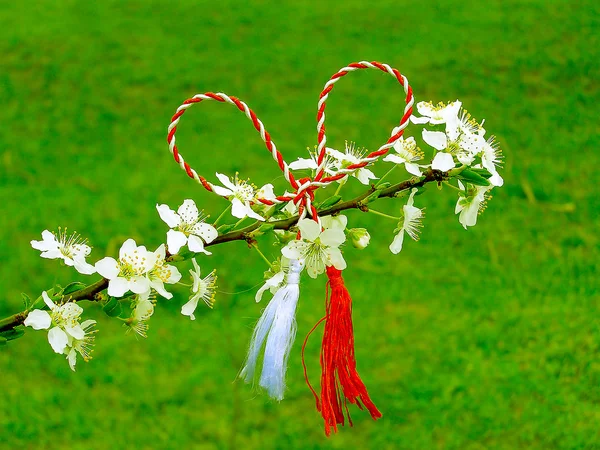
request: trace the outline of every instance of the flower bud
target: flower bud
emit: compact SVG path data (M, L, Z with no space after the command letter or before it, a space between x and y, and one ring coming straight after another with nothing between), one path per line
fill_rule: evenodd
M365 228L353 228L348 231L348 236L351 241L353 246L359 249L363 249L369 244L370 240L370 235Z

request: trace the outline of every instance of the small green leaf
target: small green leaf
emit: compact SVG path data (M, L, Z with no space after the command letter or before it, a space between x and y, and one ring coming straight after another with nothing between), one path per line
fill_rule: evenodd
M259 232L265 233L271 231L274 227L275 225L271 223L263 223L258 229Z
M23 336L25 333L24 329L22 327L20 328L16 328L0 332L0 337L8 341L12 340L17 339Z
M481 186L487 186L490 184L487 179L470 169L464 169L458 176L458 178L474 185Z
M235 228L235 224L227 224L220 226L218 229L220 235L226 234L227 233L231 231Z
M117 299L113 297L110 297L108 301L103 307L103 311L110 317L116 317L120 315L122 311L121 305Z
M360 204L365 205L375 200L380 196L381 192L379 189L372 193L364 199L360 201Z
M383 182L378 185L377 186L377 190L382 190L386 189L392 185L390 182Z
M62 292L63 295L68 295L75 292L80 290L86 287L87 286L83 283L79 282L72 282L65 287Z
M492 175L487 169L481 168L473 168L469 170L471 170L476 173L487 179L491 178L492 176Z
M339 202L343 198L339 195L335 195L326 199L319 205L319 209L324 209L329 208L333 206Z
M5 338L1 336L0 337L0 346L3 346L7 344L8 340Z
M26 311L27 310L29 309L32 304L30 297L26 294L25 293L21 293L21 294Z

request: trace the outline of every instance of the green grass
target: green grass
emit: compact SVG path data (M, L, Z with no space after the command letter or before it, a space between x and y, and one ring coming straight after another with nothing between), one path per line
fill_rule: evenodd
M289 162L315 144L316 98L329 76L349 62L365 59L387 62L409 77L417 100L461 100L476 118L486 118L486 129L497 135L505 152L505 187L498 189L476 227L465 232L453 214L454 194L430 188L420 199L428 208L421 242L409 242L395 258L387 250L394 224L358 212L350 213L351 225L369 227L374 239L364 252L348 250L347 284L353 296L357 359L361 374L384 418L375 423L363 412L353 411L354 426L327 440L302 375L299 341L323 312L324 279L303 282L298 314L299 333L288 370L288 397L278 405L234 380L261 307L252 298L265 264L241 242L219 246L201 265L218 269L222 292L214 311L202 310L194 323L179 315L184 289L170 302L161 301L146 340L136 340L93 305L85 310L100 322L95 358L72 373L63 359L50 351L44 332L30 333L0 350L0 448L449 448L600 448L600 332L598 317L600 143L597 120L600 7L593 1L400 2L351 0L337 3L197 2L3 2L0 8L0 206L0 316L20 310L22 290L35 296L56 282L70 282L73 272L38 257L28 244L44 229L68 226L90 237L96 258L113 253L127 236L155 248L166 231L153 206L158 202L174 206L190 197L216 215L225 204L190 181L171 160L165 141L168 120L183 99L204 91L223 91L247 101L264 123ZM286 185L248 121L231 107L211 103L194 108L184 116L177 139L187 162L211 179L216 170L250 177L259 185L273 180L281 192ZM374 150L400 118L403 94L391 78L371 70L346 76L336 87L328 102L328 143L337 147L347 138ZM318 382L318 337L307 346L311 378ZM382 210L393 211L399 204L382 201Z

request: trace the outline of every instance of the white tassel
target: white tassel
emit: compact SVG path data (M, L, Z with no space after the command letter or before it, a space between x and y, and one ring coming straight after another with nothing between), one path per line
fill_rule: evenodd
M259 385L268 391L270 396L278 400L283 400L285 385L285 379L288 357L296 335L296 326L295 313L299 295L299 280L302 267L297 260L291 260L286 285L278 290L264 311L255 328L251 341L245 365L239 375L247 382L251 382L254 377L258 357L263 344L266 338L265 353Z

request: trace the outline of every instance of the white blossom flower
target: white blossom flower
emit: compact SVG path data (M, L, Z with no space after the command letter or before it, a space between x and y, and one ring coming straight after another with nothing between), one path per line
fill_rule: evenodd
M481 153L481 162L483 167L489 171L492 176L489 180L493 186L502 186L504 182L503 178L498 174L497 167L500 163L502 159L502 153L497 142L495 141L495 137L491 136L483 145Z
M117 261L111 257L104 258L96 263L96 269L100 275L109 280L108 291L109 295L115 297L122 297L126 292L131 291L137 294L141 294L150 291L151 285L150 281L146 275L155 265L156 259L156 255L148 250L143 246L137 246L136 242L132 239L128 239L123 244L119 252L119 260Z
M201 270L195 259L192 259L194 269L189 271L193 282L191 290L191 295L188 302L182 306L181 313L191 318L191 320L195 320L194 313L197 307L199 300L201 299L206 303L208 307L212 308L215 300L216 282L217 278L215 269L205 277L201 279Z
M316 145L314 150L307 149L309 154L309 158L299 158L295 161L288 165L291 170L304 170L309 169L314 171L318 169L318 156L317 149ZM329 148L325 148L324 165L324 169L325 173L331 175L335 174L335 166L334 161L329 152Z
M406 139L400 137L396 142L393 147L397 154L389 154L382 160L399 164L404 164L406 170L411 174L417 176L421 176L423 172L419 169L422 167L414 162L423 159L424 155L422 151L418 148L414 137L410 137Z
M424 117L419 117L411 116L410 118L413 123L418 124L430 123L433 124L441 124L445 123L448 117L451 116L457 115L462 103L457 100L455 102L451 102L447 104L440 102L436 105L431 102L426 102L422 101L417 104L417 111Z
M346 216L342 214L334 215L325 216L321 218L321 224L324 229L337 229L343 231L346 229L347 224L348 220Z
M68 302L61 305L56 305L44 290L42 297L50 312L44 310L36 309L30 312L24 322L24 326L31 326L34 330L49 329L48 335L48 339L51 346L56 353L62 354L69 343L69 337L80 340L85 338L85 331L79 323L79 319L84 310L80 306L72 302Z
M414 187L410 194L406 205L404 205L402 210L401 219L395 232L397 233L393 241L389 246L390 250L393 254L398 254L402 249L405 232L410 238L416 241L419 239L420 228L422 227L422 220L424 216L423 209L414 206L414 196L418 190Z
M471 166L474 162L476 157L487 153L488 157L494 159L492 154L494 151L490 144L486 150L485 130L482 125L476 122L465 110L451 114L447 114L445 132L422 130L422 136L425 142L439 151L435 156L431 168L443 171L447 171L455 167L454 157L463 165Z
M493 188L493 186L475 186L468 184L467 192L465 196L460 196L455 207L455 214L459 214L459 221L466 230L468 226L474 226L477 221L477 217L485 208L485 203L487 199L487 192ZM465 188L463 184L459 181L458 182L460 188L464 190Z
M210 254L204 247L205 243L210 243L218 236L218 232L212 225L205 223L205 217L198 209L194 201L190 199L186 199L178 209L177 213L169 208L166 204L156 205L160 218L172 229L167 232L167 241L168 249L171 254L176 254L186 244L191 252Z
M232 210L231 212L233 216L241 219L245 217L253 218L257 220L264 221L265 219L254 211L251 206L251 203L256 201L256 188L244 180L239 180L237 173L233 181L224 174L216 173L217 178L220 180L224 187L216 186L213 185L214 192L218 195L229 198L232 204Z
M150 269L147 275L150 282L150 285L154 290L167 299L171 299L173 295L165 290L164 284L175 284L180 280L182 276L178 269L175 266L167 264L165 260L166 254L164 243L154 252L155 260L154 267Z
M469 165L473 163L474 156L482 150L485 139L478 133L474 133L472 126L465 126L465 122L456 116L446 117L446 128L445 132L423 130L422 133L423 140L429 145L439 151L435 156L431 168L442 171L447 171L455 167L454 155L463 164Z
M149 292L137 295L135 301L132 305L132 313L130 319L124 324L129 327L128 332L132 330L140 336L146 339L147 335L148 326L147 322L154 312L155 306L155 294L151 294Z
M331 148L327 148L327 152L334 160L335 167L338 169L344 169L350 166L361 162L366 154L366 150L364 149L356 148L354 143L350 143L346 142L344 153ZM373 172L365 167L351 171L348 175L355 177L364 185L368 185L370 179L377 179ZM338 182L343 183L346 178L341 178Z
M264 273L267 278L265 282L257 292L255 296L255 301L260 302L264 293L268 290L274 295L278 289L284 285L286 275L289 270L289 259L283 256L282 256L280 260L276 262L272 268L267 272Z
M325 267L332 265L339 270L345 269L346 263L339 248L339 246L345 242L346 237L343 231L338 227L331 228L321 231L321 226L316 222L310 219L303 219L298 222L298 226L302 240L293 241L288 243L286 247L282 248L282 254L289 259L303 260L308 273L313 279L325 271Z
M35 250L40 250L42 258L55 259L62 259L66 265L74 267L79 273L88 275L95 273L95 268L84 260L91 253L91 249L87 244L87 240L83 239L79 234L75 233L68 235L66 228L64 231L59 228L58 236L45 229L42 233L42 241L31 240L31 245Z
M369 245L371 236L365 228L353 228L348 231L348 236L353 246L358 249L364 249Z
M81 339L75 338L68 334L68 342L64 350L64 353L71 369L75 372L75 368L77 357L78 352L86 363L91 359L92 348L95 341L95 333L98 331L93 329L96 323L96 320L86 320L80 325L84 332L84 337Z

